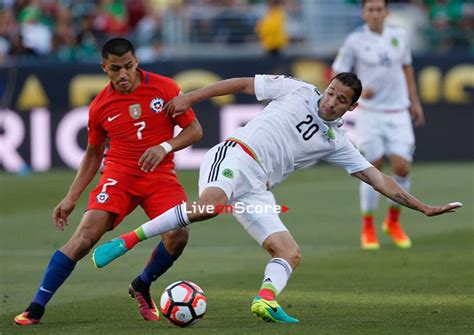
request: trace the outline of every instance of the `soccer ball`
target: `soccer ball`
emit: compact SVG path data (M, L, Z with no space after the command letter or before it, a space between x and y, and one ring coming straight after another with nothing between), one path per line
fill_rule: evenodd
M177 281L167 287L161 297L160 306L161 311L166 318L174 324L181 327L186 327L196 323L205 313L207 304L204 292L198 285L189 281Z

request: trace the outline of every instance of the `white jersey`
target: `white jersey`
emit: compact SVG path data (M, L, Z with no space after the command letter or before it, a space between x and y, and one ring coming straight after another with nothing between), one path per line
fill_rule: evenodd
M339 127L341 123L341 119L331 122L325 122L319 117L318 104L322 95L314 86L296 79L282 76L266 75L255 75L255 93L258 100L272 100L263 111L250 120L245 126L237 129L231 137L238 139L251 148L255 153L259 162L267 175L269 186L273 187L281 182L294 170L312 165L321 160L341 166L350 174L363 170L371 166L347 138L345 130Z
M410 65L412 61L409 43L404 30L393 26L385 25L382 34L378 34L369 30L368 26L364 25L349 35L340 49L332 66L333 70L338 73L351 71L353 68L361 80L363 87L372 89L375 95L370 99L360 99L359 103L365 107L374 110L402 110L408 108L410 104L406 80L403 70L403 65Z

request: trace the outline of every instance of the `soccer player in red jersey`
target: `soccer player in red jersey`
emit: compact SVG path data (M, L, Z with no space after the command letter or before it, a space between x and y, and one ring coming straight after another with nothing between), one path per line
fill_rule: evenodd
M52 219L58 229L63 230L68 223L68 217L74 209L78 199L97 173L103 160L106 138L110 143L105 156L103 172L99 182L90 194L87 210L69 241L55 252L51 258L39 288L29 307L14 318L18 325L31 325L39 322L44 313L46 304L71 273L78 261L88 254L104 233L114 228L140 204L150 219L187 200L185 193L174 172L173 153L194 143L202 137L202 129L192 110L176 118L166 116L163 110L165 103L181 93L178 85L171 79L139 69L133 45L125 39L115 38L107 42L102 49L102 67L111 81L96 97L89 107L88 145L75 178L66 196L54 209ZM159 316L156 306L150 294L150 285L172 265L182 252L188 240L188 229L179 229L162 235L162 240L154 250L142 273L133 280L129 288L130 295L136 299L145 320L158 320ZM179 125L183 130L173 139L174 125Z

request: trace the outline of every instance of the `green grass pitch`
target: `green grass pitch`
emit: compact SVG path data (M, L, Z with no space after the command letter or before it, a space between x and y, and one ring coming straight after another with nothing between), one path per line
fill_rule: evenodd
M13 325L13 317L27 306L36 290L52 252L66 242L77 224L85 205L87 196L83 196L75 211L65 232L57 231L49 221L52 209L65 193L74 175L72 171L57 171L23 177L0 173L0 334L280 334L474 334L474 163L415 163L412 175L412 192L427 203L438 204L451 201L463 201L464 207L456 213L430 219L408 209L403 212L403 222L415 245L409 250L399 250L379 231L382 248L378 251L361 251L359 244L358 182L339 169L324 165L298 172L274 191L278 202L291 208L282 218L300 245L303 253L302 261L279 300L288 313L300 319L300 323L293 325L268 324L255 319L250 312L250 303L262 280L263 269L269 257L246 233L232 216L225 215L213 220L191 226L191 239L183 255L171 270L154 284L153 293L157 301L164 287L175 280L184 279L196 282L205 290L208 300L208 309L204 319L189 329L179 329L163 319L158 322L146 322L141 319L136 304L127 294L128 283L140 272L157 240L148 240L120 259L103 269L94 269L89 256L79 263L71 276L50 303L40 325L26 328ZM139 209L121 224L117 230L104 235L103 242L146 221L143 212ZM191 200L196 198L197 172L180 172L180 178ZM381 221L386 205L382 198L377 220Z

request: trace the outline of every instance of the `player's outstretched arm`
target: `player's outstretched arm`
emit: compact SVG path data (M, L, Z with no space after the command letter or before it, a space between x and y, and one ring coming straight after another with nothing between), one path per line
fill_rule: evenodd
M217 96L221 96L236 93L245 93L251 95L255 94L254 83L254 77L246 77L244 78L234 78L223 80L202 88L183 94L177 96L168 102L165 107L166 115L175 117L185 112L194 104L209 98Z
M431 206L422 202L409 193L405 191L398 185L394 179L382 173L374 167L371 167L353 174L356 177L370 185L377 191L396 202L404 206L421 212L428 216L434 216L446 213L454 212L458 208L462 207L462 203L458 202L454 202L440 206Z
M85 154L82 159L78 170L74 179L66 195L54 209L52 215L52 219L53 223L58 229L63 230L67 222L68 217L74 209L77 201L84 190L92 180L100 167L104 149L104 144L98 146L88 144Z

